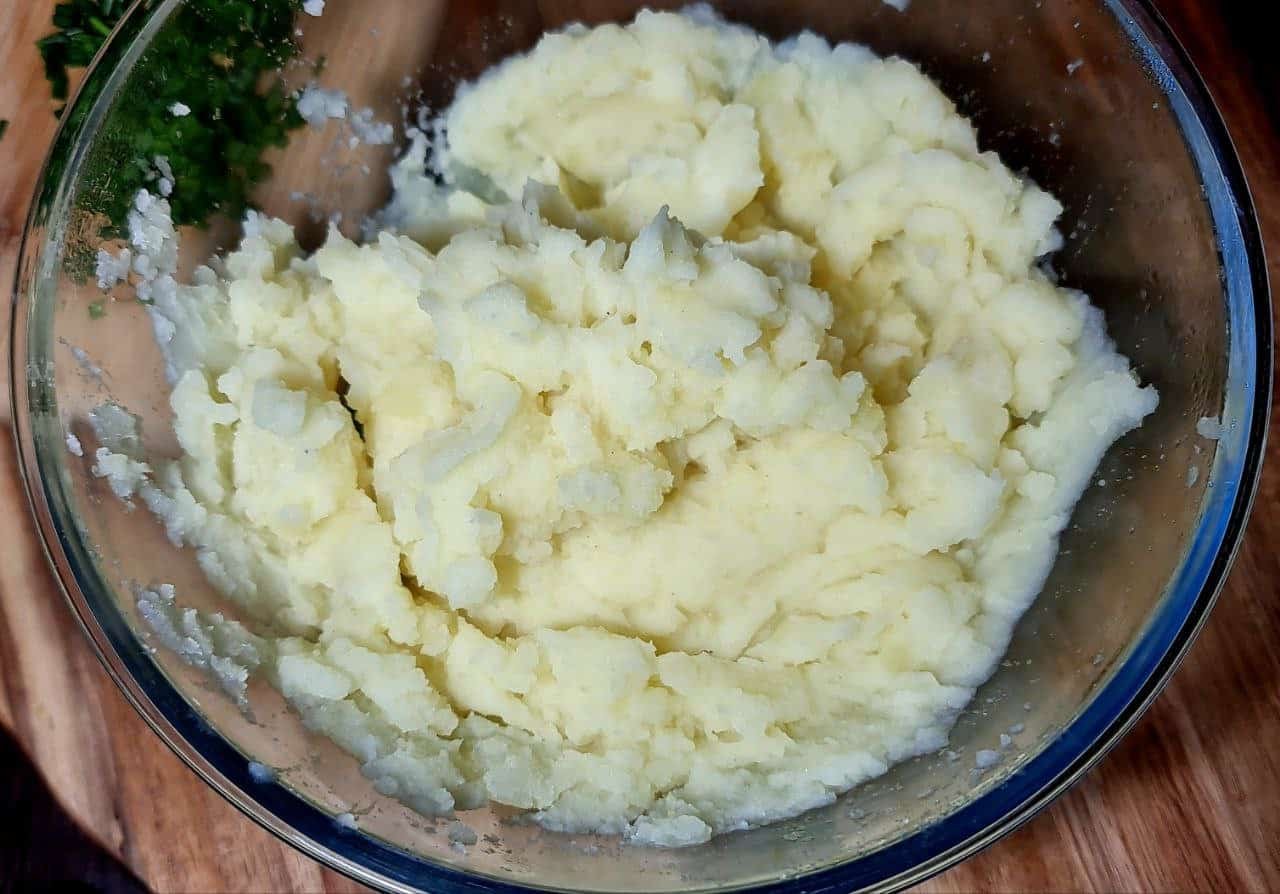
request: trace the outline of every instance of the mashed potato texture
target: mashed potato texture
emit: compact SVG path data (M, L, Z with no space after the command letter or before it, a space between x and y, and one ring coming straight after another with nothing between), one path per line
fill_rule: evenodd
M547 829L618 833L645 845L685 845L818 807L898 761L942 747L957 715L1002 656L1014 624L1042 586L1073 507L1106 449L1156 408L1083 295L1057 286L1039 264L1057 245L1058 202L978 148L973 129L935 85L909 63L805 35L779 45L697 11L554 33L461 91L429 148L421 134L394 174L397 193L375 236L358 245L333 232L320 250L305 257L285 223L251 216L239 249L155 301L156 330L166 349L181 459L150 464L118 418L98 454L98 470L122 496L142 498L250 620L253 659L315 728L354 754L380 790L431 813L496 801L525 810Z

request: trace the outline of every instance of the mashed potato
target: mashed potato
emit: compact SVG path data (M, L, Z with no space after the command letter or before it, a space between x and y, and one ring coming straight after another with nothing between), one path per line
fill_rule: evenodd
M1105 450L1157 405L1106 338L1099 312L1040 272L1039 259L1057 246L1058 202L978 149L972 126L915 66L806 35L780 45L697 13L640 15L632 24L554 33L459 93L430 154L443 183L427 178L427 142L420 136L394 174L397 193L376 236L358 245L333 232L315 255L303 256L286 224L251 216L240 248L184 286L157 294L154 315L169 365L180 460L151 466L120 419L106 426L96 468L123 497L144 499L253 623L245 650L315 728L354 754L380 790L430 813L495 801L526 810L547 829L620 833L641 844L685 845L817 807L906 758L942 747L955 717L1001 658L1014 623L1042 586L1072 508ZM168 591L146 605L175 631L183 622Z

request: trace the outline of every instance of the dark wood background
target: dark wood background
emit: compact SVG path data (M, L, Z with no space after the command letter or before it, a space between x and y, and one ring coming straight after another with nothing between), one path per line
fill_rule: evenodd
M1280 475L1276 441L1245 545L1219 606L1173 683L1132 733L1085 780L1037 819L982 854L922 886L921 891L1280 891ZM0 787L0 808L29 830L37 817L45 834L0 838L3 847L23 849L17 863L0 862L0 875L36 867L44 874L103 879L100 858L80 858L75 823L155 891L354 891L360 887L298 854L246 819L198 780L137 717L97 663L52 581L26 515L9 437L0 437L0 722L33 759L44 781L28 777ZM1280 284L1280 67L1265 3L1159 0L1158 4L1198 63L1226 116L1247 169L1271 250L1271 277ZM12 121L0 147L0 282L8 286L32 184L54 126L33 40L47 31L53 0L0 0L0 117ZM0 749L0 767L16 765L15 753ZM0 407L0 424L7 423L8 403ZM7 299L0 320L7 336Z

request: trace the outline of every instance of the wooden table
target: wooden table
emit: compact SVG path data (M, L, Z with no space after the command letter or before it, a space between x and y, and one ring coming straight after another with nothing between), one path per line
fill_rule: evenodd
M1217 611L1172 684L1124 742L1084 781L1037 819L982 854L921 887L926 891L1280 890L1280 553L1280 439L1275 439L1247 539ZM125 701L98 663L54 585L27 517L9 437L0 439L0 718L32 755L66 810L157 891L349 891L361 888L272 838L211 791L155 737ZM1159 4L1199 64L1228 120L1247 168L1270 245L1272 279L1280 284L1280 76L1259 15L1251 27L1209 0L1161 0ZM0 117L12 121L0 148L0 280L7 290L33 180L54 127L33 39L46 31L53 0L0 0Z

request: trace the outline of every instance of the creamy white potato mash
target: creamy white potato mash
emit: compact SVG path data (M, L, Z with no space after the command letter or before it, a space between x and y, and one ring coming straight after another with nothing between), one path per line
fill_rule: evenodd
M943 747L955 717L1001 658L1014 624L1044 583L1069 514L1106 449L1157 405L1107 339L1099 311L1041 271L1040 260L1058 246L1056 200L979 149L972 126L914 65L805 35L779 45L699 13L640 15L632 24L554 33L460 92L429 147L421 135L394 173L397 195L364 245L334 233L309 257L284 223L251 216L240 248L184 286L158 291L154 314L169 365L180 460L151 465L120 418L106 419L96 468L124 498L141 497L198 556L211 581L243 609L255 633L219 626L210 640L235 640L315 728L354 754L380 790L432 813L494 801L526 810L547 829L620 833L641 844L683 845L820 806L900 760Z

